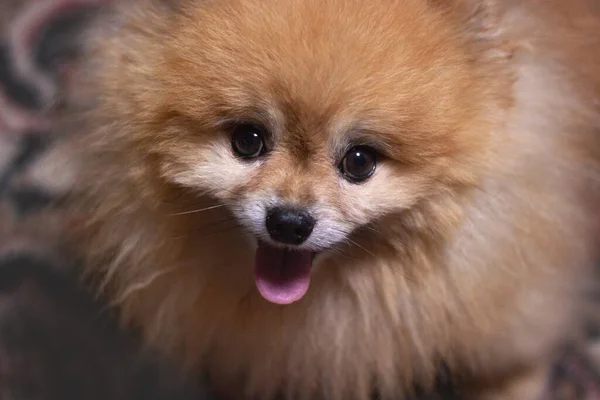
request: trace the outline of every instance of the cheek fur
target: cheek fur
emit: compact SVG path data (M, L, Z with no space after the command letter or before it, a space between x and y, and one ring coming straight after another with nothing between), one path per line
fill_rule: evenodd
M385 165L380 165L370 180L360 184L355 184L345 181L341 182L340 195L340 203L345 215L346 219L357 225L364 225L379 217L386 214L400 211L408 208L415 204L424 191L427 185L424 179L414 174L400 173Z
M179 185L197 190L203 194L209 194L226 202L235 197L236 189L245 185L252 176L259 163L244 163L237 160L233 154L227 140L221 139L204 147L193 150L187 150L176 155L176 162L166 165L163 169L168 180Z
M345 240L356 226L346 220L340 210L334 207L327 205L323 202L313 207L313 214L316 218L317 222L312 234L307 243L308 246L318 249L329 247Z
M265 225L267 210L278 203L275 196L272 193L263 193L244 196L230 205L231 210L242 225L258 238L262 240L268 240L268 235Z

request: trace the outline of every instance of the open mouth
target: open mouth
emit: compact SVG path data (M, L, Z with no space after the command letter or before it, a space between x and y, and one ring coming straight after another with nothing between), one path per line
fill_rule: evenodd
M306 293L309 287L312 264L315 254L314 252L306 250L294 250L276 247L271 246L262 242L259 242L255 257L255 280L257 288L264 299L276 304L289 304L300 300Z

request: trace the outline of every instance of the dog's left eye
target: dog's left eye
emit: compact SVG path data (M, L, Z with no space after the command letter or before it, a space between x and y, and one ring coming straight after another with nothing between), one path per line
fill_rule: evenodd
M339 167L343 175L349 180L356 183L364 181L371 177L376 168L376 152L372 148L365 146L356 146L349 150L345 155Z
M247 124L239 125L234 128L232 134L232 146L235 153L242 158L253 158L261 156L265 153L266 149L264 138L264 130L253 125Z

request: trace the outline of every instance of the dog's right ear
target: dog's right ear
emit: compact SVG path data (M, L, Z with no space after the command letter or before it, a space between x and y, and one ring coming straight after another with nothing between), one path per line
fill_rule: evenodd
M430 4L449 17L458 21L468 31L479 36L483 40L488 39L492 39L495 35L498 28L498 12L495 1L491 0L429 0Z
M503 8L503 3L511 0L428 0L431 6L437 9L446 16L454 20L471 42L479 46L487 56L496 59L506 59L510 58L514 50L514 46L502 37L501 21Z

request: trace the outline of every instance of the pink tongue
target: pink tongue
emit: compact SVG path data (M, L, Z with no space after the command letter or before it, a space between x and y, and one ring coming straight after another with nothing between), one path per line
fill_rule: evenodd
M267 300L273 303L280 304L289 304L299 300L304 296L308 289L310 281L310 273L311 269L312 253L308 251L292 251L273 247L260 243L257 250L255 258L255 277L256 285L261 295Z

